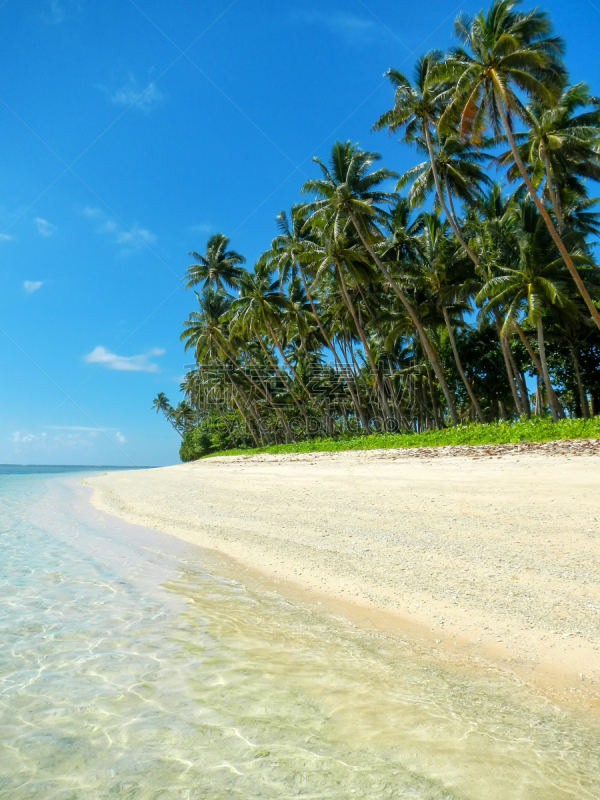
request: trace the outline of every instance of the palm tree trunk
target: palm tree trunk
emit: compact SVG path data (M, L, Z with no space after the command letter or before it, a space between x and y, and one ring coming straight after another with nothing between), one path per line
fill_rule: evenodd
M307 417L303 407L296 397L283 374L281 373L264 344L260 335L256 334L259 345L263 351L275 373L287 390L294 403L304 418L307 423Z
M519 323L515 321L514 324L518 334L522 341L531 359L538 374L543 377L544 373L541 361L536 355ZM564 418L565 416L564 410L553 388L549 383L546 387L550 406L555 408L559 417Z
M545 345L544 339L543 324L541 316L537 320L537 327L538 343L540 354L540 361L542 369L543 380L548 394L553 422L558 421L559 416L557 412L556 405L552 402L551 397L553 393L550 381L546 358Z
M288 424L280 410L273 401L270 393L267 387L265 387L261 390L249 375L245 375L245 376L260 393L274 412L282 427L286 441L295 441L290 432ZM248 351L247 356L256 370L260 369Z
M522 406L516 388L509 355L507 350L508 344L507 337L503 334L502 327L500 320L499 312L495 308L494 312L496 327L499 338L505 364L505 367L509 384L517 412L520 416L523 412Z
M364 234L362 226L350 211L350 218L362 241L375 263L391 286L405 308L418 333L423 348L432 365L438 381L441 387L454 425L460 425L453 398L448 387L439 357L411 304L376 253Z
M285 426L285 421L281 416L278 410L271 401L267 393L255 382L251 376L244 372L244 376L248 381L251 384L273 409L275 413ZM252 404L248 405L257 423L258 428L262 440L264 440L264 425L257 411L253 408ZM235 360L218 341L217 345L226 358L232 363L235 368L239 370L240 366ZM241 387L237 387L241 390ZM251 358L249 354L247 355Z
M569 271L596 324L600 330L600 315L589 294L574 264L543 203L540 199L525 167L515 142L511 126L506 115L502 99L496 88L495 93L496 102L503 126L513 157L532 198L566 264Z
M345 370L345 374L347 378L347 384L351 394L356 414L364 430L368 430L368 420L365 415L363 408L360 401L360 397L357 384L352 389L352 385L354 382L354 374L345 351L345 346L341 343L341 351L346 363Z
M274 331L267 318L266 315L263 315L264 321L270 336L274 343L284 362L295 378L305 391L311 401L316 404L315 398L312 395L292 365L287 358Z
M427 375L429 391L432 403L433 414L434 424L436 429L440 430L443 426L440 421L437 404L435 398L434 387L431 374L431 371L428 364L426 362L425 364Z
M246 407L250 412L255 421L257 430L260 438L260 444L265 445L265 438L267 439L267 443L270 443L268 437L265 437L265 427L258 411L251 400L241 386L236 386L243 403L245 403Z
M357 332L361 340L365 353L369 360L374 377L377 385L383 411L387 418L392 417L385 394L385 390L380 378L376 365L363 329L358 318L347 289L342 267L337 263L338 272L340 279L340 284L345 303L352 316Z
M562 234L565 228L565 224L563 216L559 197L554 185L552 177L552 173L548 155L544 148L544 156L546 179L546 183L558 225L558 232Z
M589 419L590 416L587 398L582 382L580 370L578 348L574 345L571 349L571 353L578 390L582 414L585 419Z
M511 365L511 368L517 385L523 414L529 417L529 406L526 385L516 363L513 350L509 339L507 339L507 351Z
M232 398L235 405L243 419L245 424L251 435L257 448L260 447L259 441L252 426L236 396L234 391L232 391ZM232 386L232 390L234 386L235 386L231 380Z
M315 306L305 275L304 271L299 261L297 261L298 268L303 284L305 292L320 331L327 345L334 357L336 364L341 367L341 362L329 337L326 332Z
M484 415L479 402L465 373L458 351L452 327L447 308L443 306L443 312L444 318L456 364L458 370L464 385L471 400L476 413L479 420L482 424L486 422Z
M459 227L452 214L449 213L445 202L435 162L435 156L431 139L431 134L428 122L424 121L423 125L427 146L429 157L437 195L442 209L451 226L456 237L465 251L476 266L480 265L477 257L466 242Z

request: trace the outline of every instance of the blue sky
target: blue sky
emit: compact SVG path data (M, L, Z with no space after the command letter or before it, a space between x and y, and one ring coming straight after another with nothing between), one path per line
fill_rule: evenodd
M315 173L312 156L325 158L334 139L350 139L382 153L385 164L399 171L414 163L414 154L385 135L370 132L372 123L393 101L383 72L392 65L409 72L417 55L432 47L450 47L454 19L460 11L477 12L480 3L429 0L428 4L387 0L285 3L268 0L163 3L156 0L29 0L6 0L0 7L0 144L3 157L0 161L0 463L155 465L178 462L179 437L150 408L153 397L162 390L176 403L187 357L177 338L195 297L180 284L192 250L203 250L207 235L222 230L251 264L274 236L274 215L297 200L302 181ZM600 94L599 66L600 2L544 2L568 48L567 61L573 81L585 79Z

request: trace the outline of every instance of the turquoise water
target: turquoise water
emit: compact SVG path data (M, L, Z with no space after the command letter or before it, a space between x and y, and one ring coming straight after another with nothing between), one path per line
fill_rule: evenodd
M203 553L165 536L100 517L86 505L84 491L76 483L85 472L2 470L0 480L0 798L73 800L80 798L363 798L478 798L600 798L600 734L592 719L563 712L520 687L436 665L395 639L358 630L349 623L210 573Z

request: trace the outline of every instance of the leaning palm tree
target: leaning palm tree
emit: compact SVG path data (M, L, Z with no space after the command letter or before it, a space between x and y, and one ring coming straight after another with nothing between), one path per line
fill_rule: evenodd
M521 156L514 135L512 119L516 115L526 118L523 105L517 93L522 92L542 103L552 105L564 84L565 72L561 59L564 48L561 38L552 35L552 24L547 14L537 9L527 12L516 11L518 0L494 0L486 15L481 12L472 19L462 14L456 21L455 30L464 47L456 48L444 65L435 71L434 78L454 82L453 98L440 118L439 131L453 130L457 115L459 135L477 140L489 124L499 136L501 129L507 140L515 163L527 188L528 192L544 222L595 322L600 329L600 315L589 294L566 247L533 183Z
M432 77L443 61L442 51L434 50L420 57L414 69L414 85L399 70L391 69L386 73L395 89L394 106L380 117L373 127L376 131L386 127L391 134L404 129L404 139L407 143L424 142L429 159L430 174L435 188L436 198L451 226L454 233L461 245L473 261L477 264L477 257L466 241L454 215L448 209L438 168L439 156L434 149L434 135L431 128L437 129L438 122L449 99L449 85Z
M416 264L417 277L432 295L433 301L442 314L457 369L480 423L485 423L486 419L478 399L467 376L458 351L451 318L452 310L469 290L468 276L463 264L465 257L461 250L449 236L448 223L440 220L436 214L423 214L423 230L416 238L416 246L418 253Z
M156 410L157 414L162 412L165 417L170 423L174 429L178 432L180 436L184 436L178 426L174 410L164 392L160 392L153 401L152 408Z
M384 168L371 171L372 164L381 158L378 154L362 150L348 142L337 142L333 145L330 168L318 159L314 159L321 169L322 178L307 180L301 189L303 193L314 193L318 198L306 205L313 216L325 216L330 227L336 232L343 230L346 219L350 220L371 257L405 308L419 334L424 349L432 365L446 401L454 425L460 424L451 393L448 387L439 357L407 296L375 250L374 243L383 238L381 232L376 223L386 217L380 205L394 201L394 196L378 188L382 182L398 175Z
M204 255L194 251L188 253L198 261L188 267L186 273L187 282L186 288L194 287L199 283L214 289L224 291L226 287L236 289L244 271L239 267L245 262L245 258L235 251L227 249L229 245L229 240L223 233L216 233L209 238L206 247L206 251Z
M287 358L280 333L282 311L289 305L289 300L279 289L279 280L272 280L269 264L258 262L253 273L247 273L240 284L240 290L239 297L231 304L231 315L232 325L240 327L247 331L252 331L258 335L268 335L284 363L310 400L314 402L314 398L304 382Z
M292 207L289 218L285 211L281 211L276 218L276 224L279 234L272 240L270 249L264 256L265 260L279 273L280 289L296 274L300 275L306 296L310 304L313 316L319 328L322 337L332 354L337 365L341 368L341 363L338 355L324 326L311 290L304 262L307 245L311 240L310 228L306 224L306 212L304 206L297 204Z
M524 310L526 320L536 329L539 353L539 364L549 400L553 421L565 415L551 384L547 363L543 320L545 309L558 308L565 316L578 317L577 306L570 297L567 277L562 256L550 237L543 221L531 203L525 203L520 210L520 226L517 234L519 251L518 261L514 267L501 267L500 274L488 281L482 288L477 297L478 301L485 302L484 309L501 306L505 308L505 329L509 330L520 318ZM583 265L590 263L587 257L579 248L570 251L571 259Z
M529 129L528 133L514 134L522 160L529 165L532 181L538 190L543 183L543 191L552 205L560 234L566 229L563 206L565 192L575 192L580 198L585 196L585 188L581 181L587 179L600 180L600 169L598 149L598 139L600 132L600 112L597 99L591 96L587 85L582 82L563 89L560 95L549 103L534 99L524 109L524 118ZM497 161L502 165L511 165L506 176L512 181L521 176L510 151L498 157Z
M443 195L447 196L448 200L449 223L460 231L460 225L454 205L454 196L467 205L472 205L484 196L483 187L491 187L492 181L482 165L491 159L490 155L453 135L440 137L434 152L433 163L429 159L413 167L401 176L396 187L397 191L411 184L408 197L411 206L422 206L430 193L436 191L434 171L439 175ZM424 150L427 154L427 147L420 136L414 140L418 150ZM437 206L441 207L436 193Z

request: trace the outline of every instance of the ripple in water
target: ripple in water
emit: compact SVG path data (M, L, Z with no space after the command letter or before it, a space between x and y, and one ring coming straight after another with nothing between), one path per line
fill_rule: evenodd
M294 605L202 571L202 553L159 534L105 524L76 504L77 490L59 474L5 474L0 477L0 603L0 797L12 799L144 798L324 798L523 799L600 797L600 736L591 722L559 710L515 686L471 676L428 662L397 640L359 631L344 621Z

